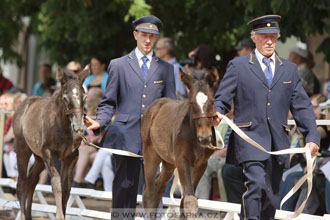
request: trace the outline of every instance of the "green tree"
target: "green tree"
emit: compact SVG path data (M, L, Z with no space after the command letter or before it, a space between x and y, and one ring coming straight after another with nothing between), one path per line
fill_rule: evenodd
M22 54L19 54L18 45L18 36L24 27L23 18L33 18L28 21L35 22L36 13L38 13L40 4L44 1L40 0L25 0L23 5L21 0L2 0L0 3L0 47L2 51L1 59L6 60L12 61L16 61L20 66L22 63ZM29 28L26 32L30 32Z
M85 0L69 0L65 1L49 0L42 5L41 10L38 16L39 21L37 29L41 40L41 46L46 48L49 53L51 59L62 65L73 59L80 60L96 55L112 58L127 51L131 46L133 42L128 40L132 37L132 27L130 22L125 22L124 18L129 9L130 1L126 0L120 1L97 0L99 1Z
M40 40L40 46L47 50L52 61L63 65L72 60L82 60L96 54L103 56L109 59L120 56L130 51L136 45L132 34L133 28L131 23L133 19L151 13L161 18L164 24L163 34L173 38L177 44L177 57L182 58L186 57L188 52L199 44L204 43L214 48L216 52L220 54L225 62L232 58L235 53L232 48L240 40L249 36L250 29L246 23L251 19L266 14L278 14L282 15L281 26L281 36L280 40L284 41L287 37L296 36L305 41L308 36L318 33L323 34L330 34L330 0L272 0L268 1L260 0L207 0L187 0L183 1L171 0L164 1L154 0L23 0L1 0L0 5L0 47L4 50L1 59L8 59L21 60L20 56L15 48L18 34L23 27L22 18L26 16L31 18L28 34L36 34ZM326 60L330 63L330 38L328 37L322 43L318 50L326 55Z
M273 0L269 1L259 0L238 0L234 1L226 0L221 1L213 0L206 1L202 0L189 0L183 1L169 0L161 2L154 0L149 0L152 7L152 12L161 18L164 24L164 35L174 38L177 43L177 48L178 56L186 56L187 52L200 43L206 43L220 53L225 61L233 57L233 47L240 40L249 36L250 28L247 24L248 21L258 16L269 14L278 14L282 16L281 25L281 41L285 41L287 37L294 36L298 37L301 41L306 41L307 36L318 33L323 34L330 33L330 1L314 0L306 0L302 1L296 0ZM318 50L326 55L326 60L330 63L330 39L329 37L322 42Z

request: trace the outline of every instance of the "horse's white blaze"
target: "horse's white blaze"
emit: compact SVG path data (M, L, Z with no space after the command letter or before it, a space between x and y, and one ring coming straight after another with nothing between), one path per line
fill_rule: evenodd
M79 106L80 104L80 102L77 89L75 88L72 90L73 96L76 100L76 101L78 104Z
M206 94L205 96L205 93L202 92L198 92L196 96L196 101L199 106L200 106L202 114L203 112L204 114L204 112L203 108L205 103L206 103L208 98Z
M67 94L64 94L63 97L63 99L67 99L68 101L68 97Z

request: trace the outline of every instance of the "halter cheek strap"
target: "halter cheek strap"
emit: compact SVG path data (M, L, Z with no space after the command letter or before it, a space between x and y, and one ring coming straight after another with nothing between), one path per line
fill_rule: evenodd
M217 114L214 112L210 112L208 113L201 113L192 115L192 119L207 118L212 118L217 117Z
M70 115L76 113L83 113L85 116L86 114L83 109L70 109L66 111L66 115Z

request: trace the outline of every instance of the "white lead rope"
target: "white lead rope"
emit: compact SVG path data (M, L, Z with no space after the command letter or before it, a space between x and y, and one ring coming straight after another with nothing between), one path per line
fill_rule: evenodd
M307 194L305 199L298 209L292 214L288 214L287 218L290 219L294 218L300 215L304 208L312 189L312 173L315 166L314 164L316 156L312 158L310 150L308 146L306 146L303 148L293 148L276 151L272 151L272 152L266 150L260 145L249 137L236 125L228 118L224 115L221 115L222 119L243 139L252 145L256 147L262 151L272 155L278 155L298 153L304 153L306 158L306 163L307 173L302 177L299 180L295 185L287 194L282 200L280 204L280 208L282 209L282 205L301 187L303 183L307 180L308 189Z
M299 180L291 190L287 194L282 200L280 204L280 208L282 209L282 205L301 187L303 183L307 180L308 189L307 194L305 199L297 210L292 214L288 214L286 218L290 219L294 218L300 215L304 208L312 189L312 173L315 166L314 162L316 157L312 158L310 150L308 146L306 146L303 148L293 148L276 151L270 151L272 152L266 150L260 145L249 137L236 125L226 116L220 114L223 120L243 139L260 150L266 153L273 155L279 155L299 153L304 153L306 158L306 165L307 173L302 177ZM89 142L86 137L82 135L83 140L85 144L107 151L114 154L139 158L143 156L128 151L115 149L103 148ZM170 192L170 197L174 202L174 191L177 185L179 185L179 179L178 174L179 173L175 172L175 176L173 182ZM219 132L215 129L216 134L221 141L222 147L213 147L214 150L218 149L222 149L224 146L224 142Z
M113 149L100 147L94 144L89 142L86 137L82 135L81 138L82 136L83 141L86 145L94 147L100 149L104 150L111 153L123 156L127 156L131 157L140 158L143 156L141 155L139 155L128 151L116 149Z

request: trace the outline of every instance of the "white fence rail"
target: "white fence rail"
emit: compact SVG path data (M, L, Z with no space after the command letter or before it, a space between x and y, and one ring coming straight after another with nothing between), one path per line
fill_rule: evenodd
M99 191L91 189L75 188L71 189L70 197L68 202L67 215L72 216L77 216L82 218L105 219L110 219L110 212L105 212L87 209L81 197L97 199L97 200L112 201L112 192ZM239 220L240 206L239 204L199 199L198 204L199 208L211 211L224 212L226 213L224 220ZM44 196L45 193L52 193L50 185L37 185L35 192L39 199L40 203L33 203L32 208L34 214L42 213L46 214L51 220L55 219L54 215L56 212L56 206L48 204ZM17 200L7 200L2 188L5 187L16 188L16 182L10 179L0 179L0 209L8 209L19 208L19 204ZM168 207L166 212L174 211L178 212L179 210L180 199L177 199L163 198L163 205ZM302 214L295 220L322 220L326 219L330 220L330 215L317 216ZM278 210L277 209L275 219L286 219L286 216L290 212ZM142 196L138 194L137 203L142 205ZM77 208L71 206L76 202ZM20 219L20 215L18 215L16 219ZM144 218L135 218L139 220ZM164 215L165 217L169 215Z
M66 214L70 216L76 216L81 217L81 219L91 218L96 219L110 219L110 212L105 212L87 209L81 197L97 199L97 200L112 201L112 192L98 191L90 189L76 188L72 188L69 199ZM219 211L227 213L225 216L224 220L238 220L241 206L238 204L224 202L205 200L199 199L198 204L199 208L211 211ZM32 210L34 214L38 214L42 213L47 216L52 220L55 220L56 206L48 204L44 196L45 193L52 193L51 186L49 185L37 185L35 192L38 197L40 203L33 203ZM19 202L16 200L7 200L2 187L8 187L16 189L16 182L10 179L0 179L0 209L8 209L19 208ZM8 112L0 111L0 176L1 178L3 144L4 114ZM180 200L178 199L163 198L163 205L167 207L166 213L174 210L178 212L179 208ZM330 215L318 216L309 215L305 214L301 214L296 220L314 220L325 219L330 220ZM275 219L285 219L289 212L280 210L277 209ZM317 125L330 125L330 120L317 120ZM138 194L137 201L138 204L142 204L142 196ZM295 124L294 120L288 120L288 125L293 125ZM72 207L75 202L78 208ZM20 212L16 219L20 220ZM139 220L144 218L135 218ZM75 219L80 219L76 217Z

